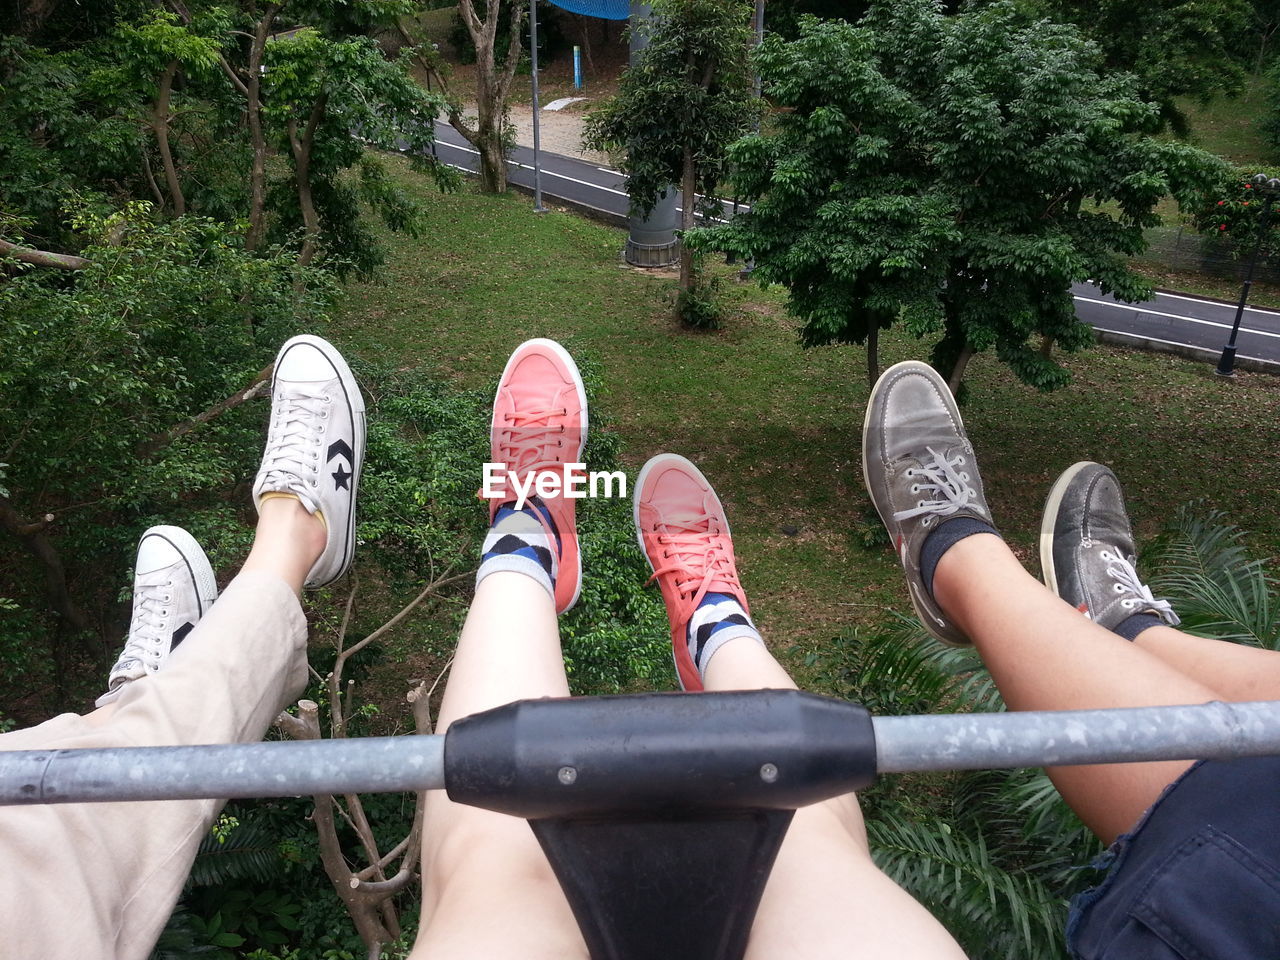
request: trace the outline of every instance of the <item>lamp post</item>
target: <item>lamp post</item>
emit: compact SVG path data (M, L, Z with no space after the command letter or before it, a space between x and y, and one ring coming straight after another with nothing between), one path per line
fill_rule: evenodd
M537 0L530 0L529 4L531 37L530 41L531 61L532 109L533 137L534 194L534 213L546 212L542 202L540 158L540 107L538 65Z
M1264 204L1258 232L1248 266L1240 298L1228 343L1224 347L1223 352L1215 372L1218 376L1229 377L1234 376L1234 366L1236 350L1236 340L1251 287L1258 257L1268 227L1272 204L1280 190L1280 178L1269 178L1264 174L1259 173L1250 180L1255 189L1263 194Z

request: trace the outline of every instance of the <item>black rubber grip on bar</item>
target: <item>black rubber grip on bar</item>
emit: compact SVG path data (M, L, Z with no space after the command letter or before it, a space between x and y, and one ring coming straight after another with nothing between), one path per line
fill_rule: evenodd
M447 794L455 801L530 819L608 813L743 809L792 809L865 787L874 780L876 751L871 716L859 705L789 689L719 693L653 694L521 701L468 717L450 725L443 750Z

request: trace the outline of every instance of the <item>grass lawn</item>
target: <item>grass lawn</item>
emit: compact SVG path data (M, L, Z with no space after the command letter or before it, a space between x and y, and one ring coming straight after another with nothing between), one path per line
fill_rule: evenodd
M1184 101L1179 104L1187 114L1192 131L1191 142L1232 162L1243 165L1269 165L1276 160L1275 150L1267 144L1260 131L1261 123L1266 119L1271 108L1267 101L1267 84L1260 75L1247 77L1244 93L1233 99L1217 98L1205 107L1191 101Z
M823 648L843 627L881 623L889 610L910 610L892 554L878 540L860 473L860 434L867 391L863 351L845 346L802 351L779 293L727 280L731 317L720 333L690 333L669 319L674 280L621 266L622 232L567 213L534 214L523 196L439 195L424 182L408 179L432 206L431 232L424 240L388 236L389 264L378 281L351 286L332 335L351 353L426 367L462 386L492 388L512 347L530 336L554 337L599 372L608 390L595 398L595 413L622 435L624 461L633 474L650 455L667 449L691 457L715 483L730 513L745 584L756 614L777 650L795 655ZM995 516L1021 558L1033 569L1041 501L1058 472L1079 458L1108 461L1125 480L1139 534L1153 534L1177 504L1200 496L1229 511L1251 532L1254 552L1274 557L1280 549L1274 489L1280 437L1280 378L1249 373L1224 383L1204 364L1108 347L1066 359L1075 379L1070 387L1046 396L1020 385L989 355L971 364L966 418L979 454ZM883 339L883 364L927 356L928 345L895 333Z

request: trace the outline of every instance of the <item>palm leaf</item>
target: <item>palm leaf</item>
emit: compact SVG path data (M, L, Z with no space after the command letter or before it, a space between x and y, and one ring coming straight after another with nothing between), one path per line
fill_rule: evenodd
M1007 869L998 862L980 831L957 832L941 819L923 820L896 810L886 810L867 825L873 856L878 866L930 910L952 932L970 954L991 960L1065 957L1063 932L1066 916L1066 899L1055 894L1033 871Z
M1276 581L1270 577L1263 561L1249 558L1243 543L1243 532L1218 510L1201 514L1201 503L1183 505L1143 559L1153 572L1150 583L1154 593L1169 598L1183 621L1183 628L1194 634L1272 649L1280 649L1280 607Z
M286 865L279 848L266 828L253 823L242 823L220 839L212 833L206 834L199 847L188 881L191 887L209 886L244 880L269 881L280 875Z

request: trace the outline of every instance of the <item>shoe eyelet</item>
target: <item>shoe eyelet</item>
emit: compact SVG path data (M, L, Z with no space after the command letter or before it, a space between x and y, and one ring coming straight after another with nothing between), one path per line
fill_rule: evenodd
M915 470L909 467L905 472L905 476L909 478L915 476Z
M932 516L922 519L922 526L927 527L931 526L934 518Z
M1124 593L1124 588L1122 584L1116 583L1113 587L1113 591L1117 593Z
M961 480L966 482L970 479L969 475L965 472L961 472L959 476Z
M315 487L317 484L315 479L311 478L308 482L310 486Z
M325 395L322 400L326 403L331 403L332 399L329 395Z
M328 419L329 415L328 411L325 411L321 413L321 419Z
M913 484L910 489L910 493L915 494L919 492L919 484Z

